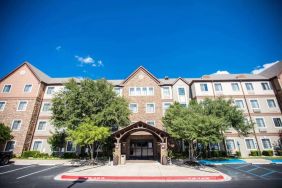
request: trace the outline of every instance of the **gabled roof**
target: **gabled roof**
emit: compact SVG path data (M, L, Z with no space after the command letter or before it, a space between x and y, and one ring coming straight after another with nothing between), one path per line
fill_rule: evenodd
M160 81L152 74L142 66L139 67L125 79L121 84L124 84L132 77L140 70L144 71L147 75L153 79L156 83L160 84Z
M276 63L263 71L258 74L260 75L268 78L272 78L278 76L280 73L281 75L282 69L282 61L280 61Z

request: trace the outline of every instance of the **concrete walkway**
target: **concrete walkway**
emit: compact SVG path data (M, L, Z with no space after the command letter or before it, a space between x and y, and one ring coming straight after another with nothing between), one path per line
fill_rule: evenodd
M45 166L51 165L49 166L54 165L63 165L70 166L74 164L73 160L69 159L63 160L55 160L45 159L47 160L41 159L43 160L35 159L16 159L14 158L9 161L15 164L13 165L35 165L33 164L40 165L47 165Z
M151 163L128 163L124 165L112 166L105 165L103 166L88 166L76 168L59 175L54 179L59 180L70 180L72 181L77 180L100 181L150 181L158 181L162 182L169 181L227 181L231 179L230 177L220 172L208 167L189 167L185 165L180 166L174 165L162 165L156 161Z

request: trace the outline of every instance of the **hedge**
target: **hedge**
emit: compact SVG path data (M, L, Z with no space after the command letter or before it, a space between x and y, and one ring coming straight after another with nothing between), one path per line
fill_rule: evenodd
M273 156L273 150L264 150L263 152L262 150L262 155L267 156Z
M225 151L220 151L214 150L212 151L211 152L211 157L226 157L227 155Z
M276 150L278 156L282 156L282 150Z
M257 150L254 150L250 152L250 156L261 156L261 152Z
M27 158L31 157L36 158L47 158L50 156L46 153L41 153L38 151L24 151L21 156L21 158Z
M236 151L236 154L234 154L238 157L241 157L241 152L240 151Z

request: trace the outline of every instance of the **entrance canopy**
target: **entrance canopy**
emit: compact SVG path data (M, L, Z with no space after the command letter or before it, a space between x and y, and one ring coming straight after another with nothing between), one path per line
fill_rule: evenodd
M141 121L139 121L121 129L113 133L112 132L112 137L115 138L118 143L122 140L127 138L130 135L136 132L143 131L150 133L160 140L160 142L166 142L168 137L169 137L169 134L166 132L151 125L149 125Z

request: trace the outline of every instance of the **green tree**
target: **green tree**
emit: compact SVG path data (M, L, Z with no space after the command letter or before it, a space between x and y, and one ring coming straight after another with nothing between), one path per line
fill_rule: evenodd
M53 134L52 132L52 136L48 138L48 142L51 146L52 150L55 151L58 149L60 153L62 150L62 148L64 148L66 144L67 133L66 132L63 128L63 130L59 130L57 128Z
M82 80L78 83L72 79L65 84L65 89L58 92L52 100L52 117L53 125L58 128L62 127L66 127L71 130L75 130L78 125L82 123L85 119L89 118L93 121L95 125L108 127L113 128L122 127L127 125L130 123L129 118L130 112L127 101L123 98L117 96L113 90L113 86L104 79L99 80L95 81L87 79Z
M93 160L94 147L94 143L97 143L97 145L101 146L110 135L110 132L108 127L104 127L98 126L95 125L94 121L88 119L78 125L78 127L74 130L69 129L68 132L68 139L72 140L75 144L77 144L81 146L86 146L90 151L91 160ZM98 153L99 146L97 149L96 149Z
M8 141L14 138L13 137L11 134L11 129L8 127L3 124L5 123L0 123L0 144L4 144Z

